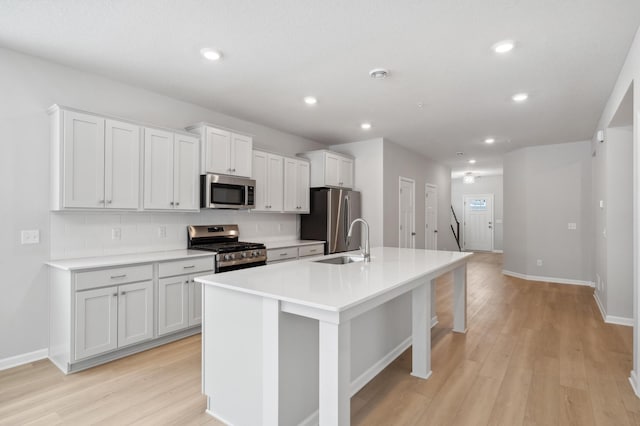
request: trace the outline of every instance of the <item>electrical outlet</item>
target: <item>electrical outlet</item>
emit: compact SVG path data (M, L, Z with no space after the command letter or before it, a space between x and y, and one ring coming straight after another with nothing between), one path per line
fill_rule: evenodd
M24 230L22 231L21 232L21 244L37 244L40 242L39 237L39 230Z
M112 228L111 233L112 240L120 240L121 238L121 228Z
M541 259L537 259L536 264L538 265L536 266L541 266L543 265L543 261Z
M568 229L571 230L576 230L577 228L577 224L575 223L568 223Z
M158 229L158 237L162 238L166 238L167 236L167 230L165 225L160 225Z

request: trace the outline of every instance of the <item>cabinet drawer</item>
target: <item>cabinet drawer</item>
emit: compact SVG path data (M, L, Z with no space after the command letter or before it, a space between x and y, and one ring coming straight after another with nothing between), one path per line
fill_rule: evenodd
M75 278L75 282L76 290L84 290L88 289L121 284L140 281L151 280L153 275L152 269L152 265L131 266L116 268L103 269L93 271L76 273Z
M159 264L159 277L163 277L190 274L199 272L212 271L214 268L214 261L213 256L209 257L206 257L182 260L177 261L165 262Z
M297 247L292 247L288 248L267 250L267 262L272 262L289 259L296 259L298 256L298 251Z
M316 244L318 245L303 246L299 247L299 257L322 255L324 254L324 245L322 244Z

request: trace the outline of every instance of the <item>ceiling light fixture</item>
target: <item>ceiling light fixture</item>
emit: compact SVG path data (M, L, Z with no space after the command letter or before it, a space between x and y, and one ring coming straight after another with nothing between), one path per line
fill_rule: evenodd
M215 61L219 60L222 56L220 52L213 49L208 48L204 48L200 50L201 55L206 59L211 61Z
M499 54L503 54L508 52L512 50L515 46L515 42L511 40L505 40L497 43L492 46L492 48L495 52Z
M372 127L371 123L365 122L366 123L362 123L360 127L364 130L368 130L372 128Z
M376 69L372 69L369 73L370 77L374 79L384 79L388 76L389 72L387 69L381 68L374 68Z
M467 184L471 184L475 183L475 177L470 173L472 172L467 172L463 177L463 183Z
M457 154L455 155L459 156L463 156L464 154L465 153L460 151L455 153Z
M316 98L312 96L307 96L304 98L304 102L308 105L313 105L317 104L317 98Z
M526 93L518 93L512 96L512 100L519 103L526 101L528 98L528 94Z
M495 141L495 139L493 138L487 138L483 141L487 144L493 144Z
M476 162L476 160L475 159L471 159L467 162L470 164L475 164Z

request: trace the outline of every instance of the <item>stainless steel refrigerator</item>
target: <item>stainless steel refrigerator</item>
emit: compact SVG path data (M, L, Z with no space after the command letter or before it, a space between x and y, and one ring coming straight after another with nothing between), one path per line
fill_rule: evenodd
M301 239L325 240L325 254L329 254L354 250L358 249L361 244L361 228L359 224L355 226L351 239L347 237L348 230L352 221L361 216L360 193L356 191L328 188L312 188L310 194L310 214L301 215Z

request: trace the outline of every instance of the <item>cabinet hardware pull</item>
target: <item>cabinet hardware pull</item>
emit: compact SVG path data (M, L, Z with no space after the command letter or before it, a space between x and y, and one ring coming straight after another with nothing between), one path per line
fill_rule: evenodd
M189 266L185 266L182 268L187 269L195 268L195 265L191 265Z
M178 202L176 202L175 205L178 206L181 204Z
M231 170L234 172L236 172L236 169L234 168Z
M171 203L170 201L170 205L173 206L174 204L173 200Z
M308 251L311 253L318 251L315 249L313 249Z
M100 204L104 204L105 200L104 199L102 200L98 200L99 205Z
M280 253L280 256L284 256L289 254L286 252L282 253Z
M111 276L111 279L123 278L127 276L127 274L121 274L123 275L119 275Z
M126 291L122 291L121 294L122 295L126 295Z
M117 297L118 293L117 295L117 292L113 294L112 297Z
M111 204L112 202L112 200L107 200L107 204Z

